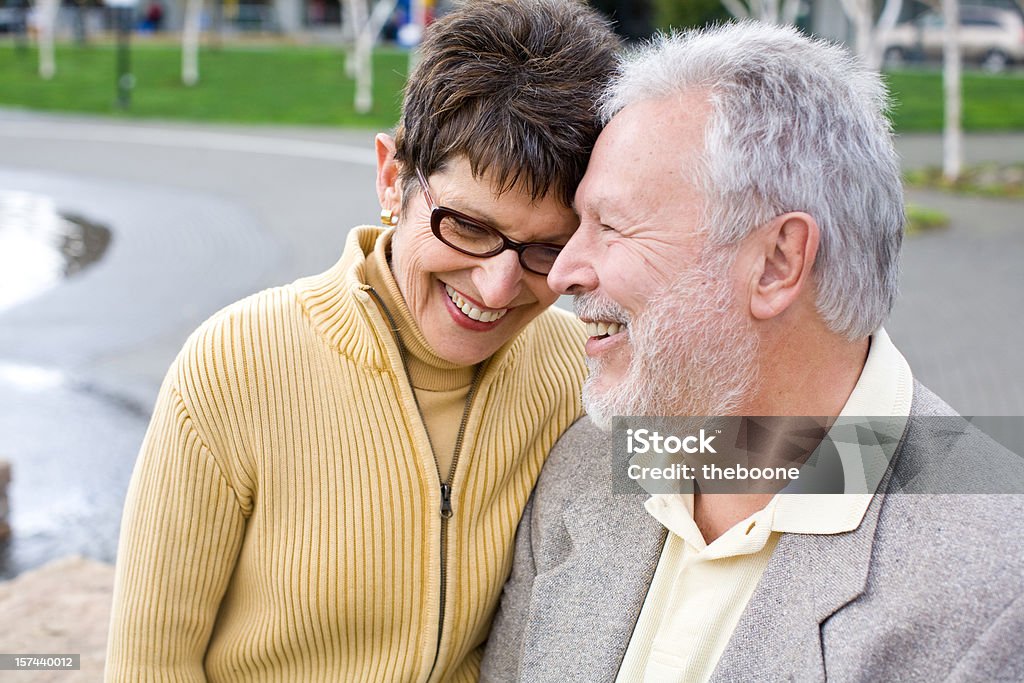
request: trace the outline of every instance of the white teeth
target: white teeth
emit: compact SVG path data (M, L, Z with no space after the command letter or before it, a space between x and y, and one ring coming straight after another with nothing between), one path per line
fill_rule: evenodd
M507 313L509 309L491 310L481 310L466 300L453 288L449 285L445 284L445 289L449 297L456 306L468 317L474 320L485 322L493 322L501 318Z
M614 322L586 322L586 328L588 336L595 337L612 336L624 329L625 325Z

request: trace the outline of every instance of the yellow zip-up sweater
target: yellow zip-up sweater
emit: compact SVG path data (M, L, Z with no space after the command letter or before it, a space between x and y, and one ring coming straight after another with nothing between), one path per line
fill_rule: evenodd
M328 272L252 296L216 314L191 336L166 377L132 480L122 524L106 675L108 681L377 681L476 680L480 654L510 564L515 528L544 459L557 438L580 414L579 393L584 374L581 325L564 311L547 310L487 361L478 380L451 489L451 518L443 521L440 478L393 335L363 280L365 261L383 231L374 227L353 230L341 260Z

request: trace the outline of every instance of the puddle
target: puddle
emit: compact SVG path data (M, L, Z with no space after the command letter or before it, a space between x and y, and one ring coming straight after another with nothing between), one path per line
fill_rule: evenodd
M56 285L62 280L73 276L100 259L108 248L111 240L110 228L73 213L60 211L53 199L45 195L16 191L0 190L0 311L21 303Z
M43 391L59 387L64 383L64 376L60 371L50 368L46 368L15 363L0 362L0 384L12 385L27 391Z

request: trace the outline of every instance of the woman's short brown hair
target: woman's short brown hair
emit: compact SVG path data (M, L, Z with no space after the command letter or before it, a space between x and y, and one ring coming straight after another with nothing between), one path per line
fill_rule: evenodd
M518 186L537 200L551 192L569 207L600 129L596 101L615 67L618 41L602 16L577 0L471 0L428 27L419 62L406 84L401 121L396 133L396 158L401 164L402 186L412 187L417 166L428 176L444 167L448 160L463 154L478 178L489 171L497 194Z

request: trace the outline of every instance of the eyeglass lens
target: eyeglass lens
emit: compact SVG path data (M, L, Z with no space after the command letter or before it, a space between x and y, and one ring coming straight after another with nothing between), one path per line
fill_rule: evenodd
M447 208L435 204L423 173L417 168L417 175L423 190L432 208L432 225L435 235L445 244L457 250L470 255L481 257L495 256L507 248L511 248L517 251L521 265L526 269L538 274L548 275L560 251L560 247L539 243L519 244L509 240L493 228L463 216Z
M458 217L446 213L440 208L437 234L441 241L458 250L474 256L487 257L496 255L506 248L506 240L491 227L462 220ZM519 254L519 258L523 267L538 274L545 275L550 271L560 250L556 247L542 244L529 244L513 247Z

